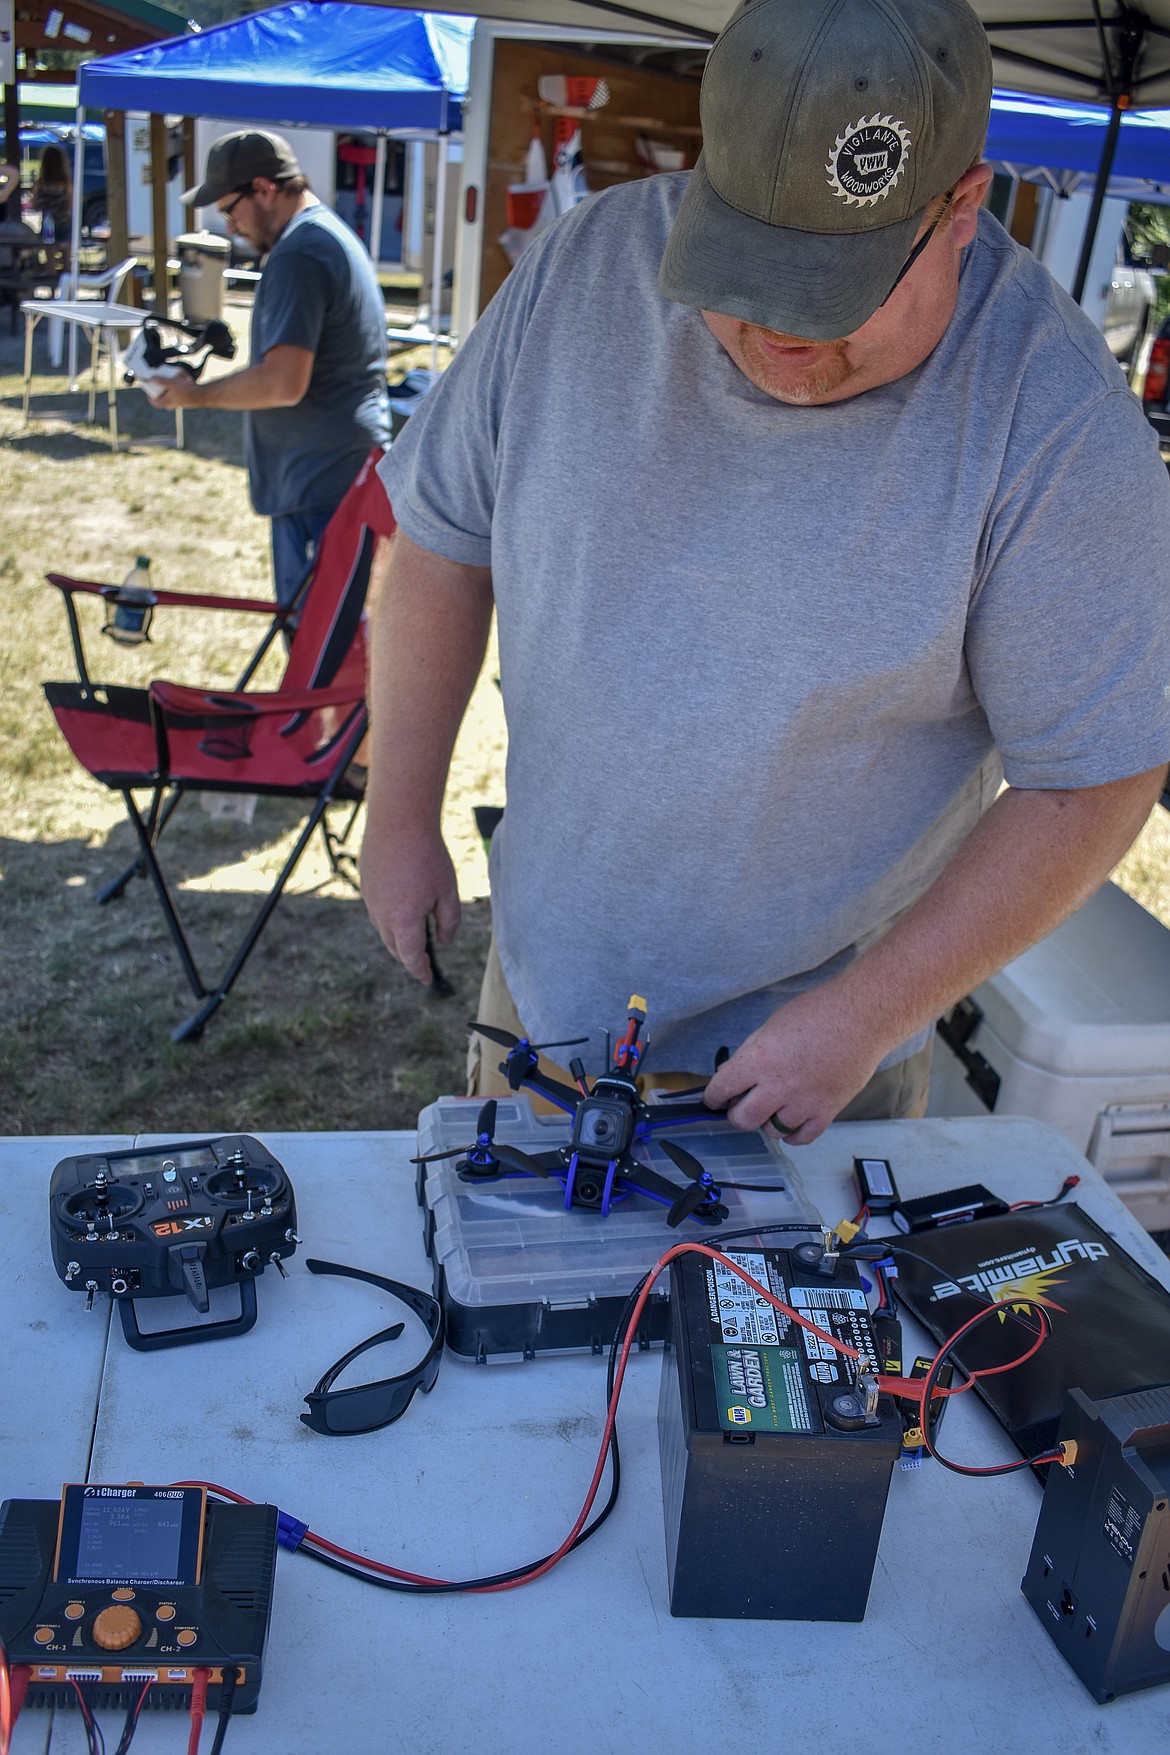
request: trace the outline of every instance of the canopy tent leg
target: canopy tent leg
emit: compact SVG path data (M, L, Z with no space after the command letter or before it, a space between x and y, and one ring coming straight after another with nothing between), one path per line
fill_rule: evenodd
M165 115L153 111L150 115L150 148L153 248L153 309L160 317L168 316L170 307L169 263L169 244L167 210L167 132Z
M84 174L84 109L80 104L76 110L72 199L70 257L68 296L71 300L77 300L79 287L81 230ZM76 382L77 370L78 331L75 325L69 325L68 381L71 389ZM56 356L53 364L59 364L59 353L54 349Z
M384 187L385 183L386 136L380 131L376 137L370 206L370 221L368 229L369 252L376 274L381 256Z
M445 221L445 208L449 131L445 128L439 133L438 144L432 261L431 348L431 370L438 371L439 338L443 285L443 248Z
M1123 115L1129 107L1129 98L1120 93L1114 100L1095 178L1094 190L1071 297L1080 305L1082 301L1099 224L1115 154Z

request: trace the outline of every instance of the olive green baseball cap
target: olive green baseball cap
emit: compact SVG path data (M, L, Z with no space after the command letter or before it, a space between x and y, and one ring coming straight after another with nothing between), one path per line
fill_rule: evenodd
M181 203L202 207L217 203L233 192L247 188L256 177L264 177L276 183L300 173L300 167L289 143L280 135L260 130L248 130L226 135L215 141L208 153L203 183L181 195Z
M745 0L711 48L701 88L702 149L667 241L658 286L671 299L813 341L842 338L859 328L886 300L910 251L929 203L950 189L981 155L988 125L992 82L990 52L983 26L966 0Z

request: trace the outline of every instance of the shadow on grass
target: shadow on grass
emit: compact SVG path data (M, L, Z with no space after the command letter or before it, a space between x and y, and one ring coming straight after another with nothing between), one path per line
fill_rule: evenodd
M35 377L28 426L17 425L4 442L14 450L61 461L110 451L107 393L99 387L92 424L87 417L88 387L83 374L78 390L70 391L64 381L50 389L39 387ZM238 412L212 409L185 410L183 453L243 469L244 461L242 421ZM174 414L155 410L141 391L130 385L120 389L117 401L119 451L136 444L176 449ZM0 408L20 422L23 404L21 393L0 396ZM55 423L68 423L68 430L62 432Z
M309 808L305 802L289 798L257 797L253 820L248 824L236 819L211 817L201 808L198 794L187 793L160 836L156 848L168 883L187 885L243 861L260 861L274 879L284 856L281 845L304 821ZM97 889L117 876L140 855L138 839L129 820L124 817L110 828L96 856L100 861ZM330 821L339 834L349 817L345 806L332 806ZM306 855L297 877L298 887L305 887ZM148 795L140 792L137 802L144 812ZM143 879L144 891L154 894ZM134 884L126 894L134 894Z
M467 1018L473 1015L489 935L487 902L468 905L459 939L442 953L442 965L456 992L439 1001L411 981L383 948L359 899L332 884L327 892L284 896L230 995L197 1041L175 1045L169 1034L195 1007L152 889L135 881L122 899L98 908L95 894L117 863L110 848L75 839L54 843L0 842L4 926L0 944L0 979L9 998L0 1023L0 1131L15 1133L413 1128L419 1109L439 1095L463 1089ZM181 890L180 904L200 955L217 967L226 962L260 899L256 893Z

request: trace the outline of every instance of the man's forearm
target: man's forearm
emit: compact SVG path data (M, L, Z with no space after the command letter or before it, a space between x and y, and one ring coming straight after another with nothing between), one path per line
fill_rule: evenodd
M400 532L378 550L371 593L372 653L370 690L371 710L366 828L361 855L362 897L387 948L418 981L429 985L433 974L428 946L428 921L433 920L440 943L449 943L458 928L460 908L455 870L441 837L440 814L454 741L482 664L492 611L491 572L447 562L418 547Z
M292 406L289 388L266 369L262 363L201 382L198 387L198 406L235 411L252 411L268 407Z
M382 823L437 831L446 778L457 733L482 665L492 615L491 571L449 563L417 546L401 532L379 550L372 593L371 725L369 819L375 832Z
M1139 832L1157 797L1163 769L1088 789L1038 791L1009 788L996 800L936 882L879 941L840 977L840 999L884 1019L885 1053L943 1013L960 998L1062 922L1100 886Z
M794 1145L812 1142L868 1081L881 1060L999 968L1054 928L1096 890L1136 836L1157 796L1162 769L1097 788L1047 792L1010 789L998 798L935 882L886 934L837 977L782 1004L718 1070L707 1086L706 1100L743 1128L756 1128L777 1115Z
M306 349L283 345L271 350L260 360L237 371L197 381L184 374L166 381L157 401L160 407L202 407L236 411L245 411L296 406L304 398L312 373L314 355Z

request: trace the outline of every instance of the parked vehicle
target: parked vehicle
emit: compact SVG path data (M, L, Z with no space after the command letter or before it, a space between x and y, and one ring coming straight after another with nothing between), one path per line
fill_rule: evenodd
M1131 373L1136 365L1151 314L1157 302L1158 288L1154 276L1149 269L1134 259L1124 245L1113 270L1103 323L1103 330L1107 344L1116 359Z
M1162 324L1153 342L1142 391L1143 406L1163 445L1170 446L1170 316Z
M106 135L103 125L87 123L84 128L84 168L81 222L83 237L108 237L109 217L107 186ZM143 144L132 147L128 131L126 146L127 196L130 208L128 217L131 233L149 231L151 190L148 177L140 178L141 165L149 162L145 118L135 118L134 134L141 137ZM63 146L73 164L75 128L72 124L30 123L20 127L23 191L31 190L44 148L50 144ZM183 139L181 122L170 125L167 136L167 180L173 184L181 177L183 165Z
M82 234L91 234L108 226L107 184L104 131L87 124L84 141L82 219ZM27 191L35 180L41 157L46 145L60 145L66 150L72 168L74 147L74 130L72 126L53 124L26 124L19 131L22 165L22 185Z

